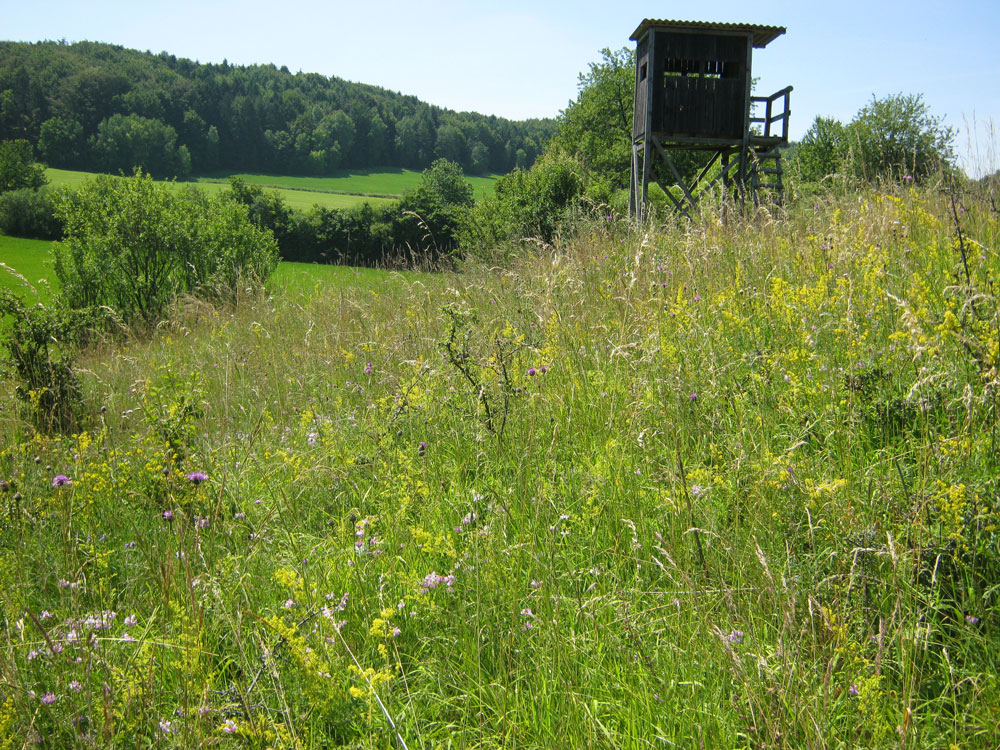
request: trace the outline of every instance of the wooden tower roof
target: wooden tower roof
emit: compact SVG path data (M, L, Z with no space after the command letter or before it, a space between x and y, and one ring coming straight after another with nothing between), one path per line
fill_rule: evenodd
M637 41L648 31L652 29L667 31L738 33L751 33L753 37L753 48L763 48L776 38L786 32L786 28L782 27L750 24L702 22L694 21L667 20L645 19L630 37L631 41Z

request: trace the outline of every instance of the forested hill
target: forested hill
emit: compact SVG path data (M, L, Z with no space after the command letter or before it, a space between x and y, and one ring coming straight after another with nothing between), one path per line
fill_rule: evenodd
M507 172L516 166L529 166L555 128L554 120L513 121L472 113L455 113L382 88L312 73L296 73L270 65L202 64L165 53L153 54L102 43L0 42L0 140L25 138L35 144L39 156L51 166L115 172L141 165L158 177L227 170L320 175L339 169L393 166L422 169L439 157L459 162L467 173Z

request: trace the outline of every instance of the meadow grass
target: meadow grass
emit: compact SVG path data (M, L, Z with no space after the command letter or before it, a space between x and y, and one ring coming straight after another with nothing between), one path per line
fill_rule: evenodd
M0 748L37 740L58 747L172 747L649 748L974 748L1000 746L997 636L1000 523L996 429L998 221L988 204L969 199L959 212L932 190L817 198L785 218L721 223L711 216L662 229L600 222L505 269L468 267L462 273L346 275L323 284L313 268L284 266L268 291L223 310L189 299L151 337L98 342L77 362L90 420L74 435L39 435L23 420L12 396L0 396L0 589L5 631L0 648Z
M422 172L398 168L385 168L378 170L344 170L332 176L318 177L271 175L242 173L233 175L242 179L246 182L268 188L285 188L289 190L300 190L395 198L418 188ZM466 176L467 181L474 187L476 199L491 195L499 175L491 175L486 177ZM228 182L230 174L218 176L209 176L197 178L199 183Z
M315 191L304 188L289 188L268 184L267 187L280 194L289 208L299 211L305 211L317 205L330 209L339 209L348 208L368 203L374 206L388 202L392 199L384 196L371 196L329 191ZM93 174L85 172L47 168L46 175L53 186L76 187ZM195 185L213 195L228 188L228 179L215 179L207 180L199 179L195 181L175 182L177 186Z
M30 290L26 288L25 281L31 284L38 293L40 299L44 301L50 298L52 284L58 284L52 263L51 241L17 238L0 234L0 262L9 268L0 267L0 287L6 287L20 294L31 294Z
M387 168L382 170L347 170L328 177L285 176L242 173L231 175L242 178L246 183L260 186L279 193L289 208L298 211L305 211L316 205L331 209L344 209L368 203L374 206L391 202L420 185L421 171ZM48 168L45 175L53 186L76 187L93 174L87 172ZM202 177L175 183L180 186L194 184L211 194L228 189L229 173ZM492 195L498 175L484 177L466 177L467 181L473 186L476 199Z

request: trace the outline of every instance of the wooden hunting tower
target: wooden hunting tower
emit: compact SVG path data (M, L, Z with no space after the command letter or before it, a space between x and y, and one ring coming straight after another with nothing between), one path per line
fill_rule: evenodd
M756 203L764 190L771 190L780 202L783 186L779 146L787 144L790 86L768 97L751 96L752 49L764 47L787 30L783 27L645 19L630 37L637 42L630 207L632 214L641 216L647 203L650 178L657 181L682 214L697 204L699 195L720 180L726 187L733 183L741 197L749 194ZM701 151L713 154L695 179L689 185L673 160L682 151ZM721 160L721 169L711 180L705 181L715 163ZM671 187L678 187L681 198L673 194ZM663 166L655 166L657 154Z

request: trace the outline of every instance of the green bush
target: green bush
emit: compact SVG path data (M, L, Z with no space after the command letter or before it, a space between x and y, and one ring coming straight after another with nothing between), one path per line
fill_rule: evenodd
M931 115L921 96L897 94L874 100L859 111L854 120L845 126L833 118L817 117L796 150L792 163L794 171L806 182L818 182L832 174L843 173L862 180L918 181L950 166L953 156L954 130L944 125L941 119Z
M53 195L48 189L21 188L0 194L0 232L7 235L34 239L57 240L62 237L62 223L55 217Z
M886 178L896 180L907 178L918 180L937 172L950 163L953 157L954 130L944 125L941 118L932 116L921 95L896 94L882 99L873 99L871 103L862 108L845 132L845 146L851 152L850 165L855 176L865 179Z
M251 223L247 207L223 196L209 197L196 189L178 190L137 171L132 178L97 177L87 181L75 192L58 195L55 214L65 223L64 240L55 250L55 268L66 304L74 308L108 306L127 323L153 324L162 317L176 294L192 292L233 297L241 284L263 282L277 266L278 254L274 234Z
M460 229L473 205L473 189L465 179L461 166L445 159L438 159L422 173L421 181L416 189L404 195L399 204L399 213L393 225L393 241L396 249L408 248L421 254L447 255L457 246Z
M810 182L818 182L831 175L841 171L845 147L845 128L837 119L818 116L799 144L792 162L795 171L801 179Z
M78 425L82 403L79 383L73 368L73 356L95 317L91 310L76 311L60 307L30 306L8 289L0 289L0 317L8 318L9 326L5 336L3 368L15 384L14 392L24 408L26 416L40 429L47 431L70 431Z
M477 204L472 210L462 232L462 246L477 255L492 255L500 245L525 238L536 238L548 243L553 239L562 222L574 206L578 206L585 187L584 170L580 163L564 152L552 151L540 158L530 170L517 170L501 178L497 183L494 195Z

